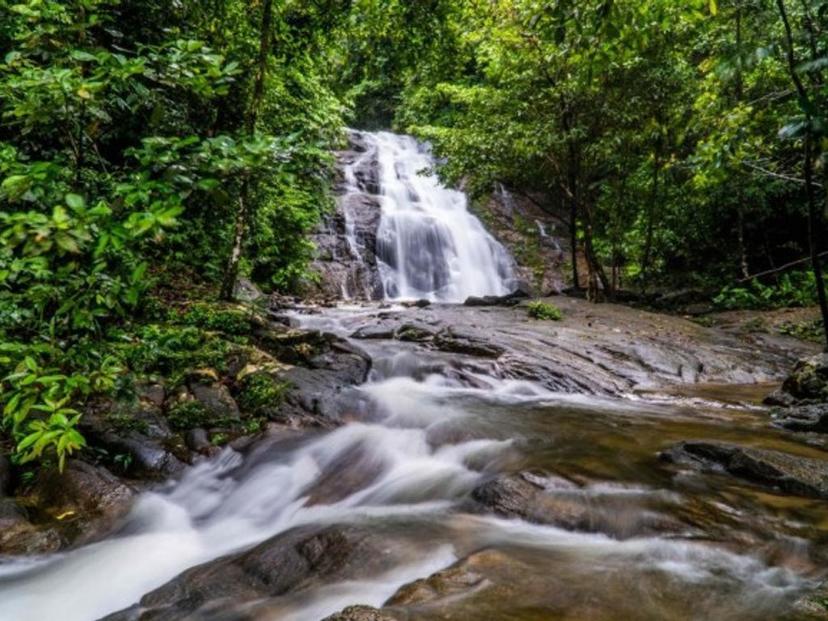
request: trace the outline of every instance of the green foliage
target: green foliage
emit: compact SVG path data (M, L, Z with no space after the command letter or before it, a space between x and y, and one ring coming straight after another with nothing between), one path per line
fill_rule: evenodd
M205 367L220 370L226 369L228 355L234 346L226 340L194 327L185 327L150 324L136 330L135 341L122 346L124 357L132 370L143 375L151 375L155 374L171 378L172 383L179 381L188 370Z
M222 309L206 303L200 303L189 307L182 319L183 323L208 330L217 331L230 335L246 335L250 333L251 327L249 312L241 309Z
M563 318L562 312L554 305L540 301L532 301L527 304L527 313L530 318L538 320L545 320L558 321Z
M183 431L196 428L213 426L222 422L214 420L210 413L202 404L197 401L190 400L176 403L168 412L167 419L171 427L176 430Z
M287 383L279 381L266 372L255 372L244 377L241 383L241 388L238 400L240 408L247 414L258 416L266 416L278 409L285 397L286 392L289 387Z
M728 310L745 309L767 309L787 307L801 307L814 305L817 301L816 281L812 272L792 272L781 276L773 285L764 285L756 279L750 281L747 286L733 286L725 287L714 299L714 303L720 308Z

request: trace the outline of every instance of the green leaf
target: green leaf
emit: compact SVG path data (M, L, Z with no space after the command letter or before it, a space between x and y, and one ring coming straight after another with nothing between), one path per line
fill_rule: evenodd
M77 194L73 193L67 193L64 198L67 205L74 210L78 210L82 209L85 205L85 201L83 197Z

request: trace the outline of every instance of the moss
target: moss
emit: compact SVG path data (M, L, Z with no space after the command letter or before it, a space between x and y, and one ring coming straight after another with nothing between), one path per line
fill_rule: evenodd
M562 319L562 312L555 306L551 304L539 301L532 301L527 306L527 313L530 318L541 320L549 320L558 321Z
M289 385L276 379L268 373L259 371L245 376L241 383L241 390L237 400L240 407L246 414L256 416L266 416L282 403Z

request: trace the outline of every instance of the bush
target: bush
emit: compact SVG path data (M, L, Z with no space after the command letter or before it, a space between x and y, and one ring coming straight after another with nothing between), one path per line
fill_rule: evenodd
M532 301L527 306L527 312L530 318L541 320L547 320L558 321L562 319L562 313L559 308L551 304L539 301Z
M249 315L244 311L237 309L224 309L208 304L195 304L184 315L183 321L186 325L193 326L209 330L222 332L229 335L245 335L250 333L251 325Z
M197 401L183 401L174 405L170 410L167 417L170 425L173 429L180 431L185 431L193 428L210 426L212 422L210 414L202 404Z
M767 286L755 279L744 286L723 288L713 301L716 306L724 310L769 309L788 307L803 307L817 304L816 279L811 271L800 271L782 275L772 286Z
M288 384L277 380L265 372L256 372L244 377L240 394L238 400L239 405L246 414L257 416L265 416L280 405L284 399Z

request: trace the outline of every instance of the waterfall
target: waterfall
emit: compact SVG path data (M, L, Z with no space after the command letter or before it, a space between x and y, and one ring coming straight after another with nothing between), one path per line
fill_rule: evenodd
M345 169L346 193L342 204L352 204L347 193L377 193L381 212L376 237L376 259L384 298L388 300L424 298L434 301L461 302L470 296L507 294L514 280L512 260L505 248L487 232L479 219L469 212L467 198L463 193L443 186L433 171L435 161L428 148L411 137L386 132L364 133L358 134L368 152ZM375 169L359 180L353 169L369 160ZM349 242L354 249L353 224L347 223ZM347 222L355 216L346 208L344 215Z

